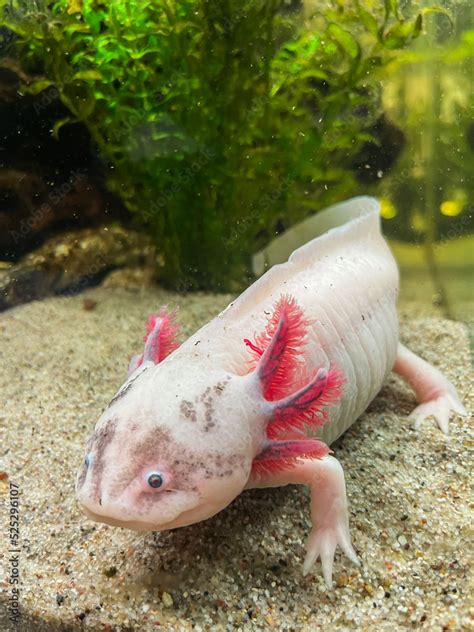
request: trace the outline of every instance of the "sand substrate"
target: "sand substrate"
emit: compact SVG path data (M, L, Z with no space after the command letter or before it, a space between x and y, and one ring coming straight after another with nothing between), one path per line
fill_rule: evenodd
M302 577L303 545L310 526L309 493L303 486L245 492L231 506L211 520L172 532L140 534L87 521L75 503L74 486L76 471L83 458L85 442L102 409L124 379L129 354L141 348L145 316L162 304L179 305L187 335L224 307L230 297L201 295L177 296L156 288L139 292L99 288L75 297L49 299L13 309L0 317L1 444L0 483L2 502L0 553L2 600L0 630L106 630L111 631L188 630L472 630L468 607L472 576L469 572L471 514L469 510L469 419L454 416L448 439L428 420L419 432L412 430L406 416L416 404L412 392L398 377L392 376L366 414L332 447L346 473L352 537L363 566L357 569L338 553L335 568L335 587L331 592L325 589L318 564L310 576ZM413 350L441 368L456 385L466 406L472 410L473 394L466 327L428 314L418 306L401 308L402 338ZM10 488L20 488L18 559L10 551L8 520ZM8 582L18 562L20 618L16 625L8 620L13 588Z

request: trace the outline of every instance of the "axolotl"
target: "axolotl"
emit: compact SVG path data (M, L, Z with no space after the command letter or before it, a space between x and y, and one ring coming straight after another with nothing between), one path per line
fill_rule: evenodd
M318 236L293 252L286 263L273 266L215 318L178 346L176 314L164 308L148 318L144 352L131 359L128 378L98 420L76 480L77 497L86 515L93 520L135 530L159 531L178 528L207 519L222 510L245 489L303 483L311 488L311 529L307 542L303 571L306 575L319 557L326 585L331 585L333 561L337 544L356 565L359 561L351 542L344 473L329 447L367 408L392 370L404 377L412 387L419 403L411 415L416 426L432 415L446 434L450 412L466 413L453 385L438 370L400 344L396 308L399 281L397 265L381 232L378 201L362 196L321 211L316 218Z

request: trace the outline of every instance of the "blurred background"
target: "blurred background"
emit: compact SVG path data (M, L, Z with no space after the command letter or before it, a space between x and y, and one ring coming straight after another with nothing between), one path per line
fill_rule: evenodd
M392 238L392 247L400 263L402 274L402 298L429 301L441 306L446 316L472 322L474 291L473 271L474 261L473 212L474 170L474 112L473 105L474 57L473 8L471 3L453 2L446 4L451 20L447 21L439 16L428 22L426 36L417 41L412 52L413 62L401 65L383 86L383 98L387 114L405 132L406 146L393 170L380 185L385 232Z

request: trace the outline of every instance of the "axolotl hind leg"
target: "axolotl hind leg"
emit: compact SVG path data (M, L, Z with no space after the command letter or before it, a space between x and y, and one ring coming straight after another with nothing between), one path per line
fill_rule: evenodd
M324 578L327 586L331 588L334 556L337 544L354 564L359 565L359 561L351 543L344 474L341 465L334 457L328 455L321 458L300 458L290 470L262 472L259 467L248 482L247 488L283 486L289 484L305 484L311 487L311 512L312 528L306 543L306 555L303 567L304 574L308 573L318 558L320 558Z
M413 389L419 404L412 412L409 417L415 421L415 429L419 428L424 419L430 416L434 416L441 430L447 435L449 430L449 419L451 410L463 416L468 414L460 400L454 387L451 383L440 371L402 345L398 344L397 357L393 370L407 380Z

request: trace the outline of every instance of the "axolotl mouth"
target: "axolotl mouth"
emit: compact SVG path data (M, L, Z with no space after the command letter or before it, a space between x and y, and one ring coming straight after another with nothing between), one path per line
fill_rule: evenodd
M106 499L100 498L95 501L78 489L77 496L82 511L89 519L116 527L121 527L139 532L150 531L162 531L187 526L214 516L231 502L242 491L242 484L227 486L222 487L218 482L209 482L210 484L204 493L196 491L165 491L155 504L151 498L146 503L141 505L131 503L127 504L125 499L120 503L112 503Z
M139 532L168 530L189 525L212 516L221 509L214 506L213 508L202 505L198 505L198 501L196 501L196 507L179 513L175 518L166 522L156 522L143 519L137 519L116 518L106 514L97 513L88 508L83 504L81 504L81 509L86 516L90 519L97 522L101 522L111 526L124 528Z

